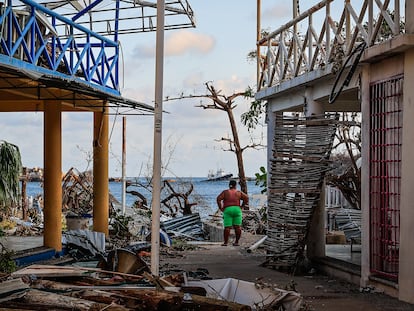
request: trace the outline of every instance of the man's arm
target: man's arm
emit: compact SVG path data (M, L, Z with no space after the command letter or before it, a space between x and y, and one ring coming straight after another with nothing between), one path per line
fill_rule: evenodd
M242 206L243 207L248 207L249 205L249 199L248 195L241 191L240 190L241 196L241 200L243 201Z
M216 200L218 208L222 211L223 210L222 206L222 202L224 198L224 191L222 192L217 196Z

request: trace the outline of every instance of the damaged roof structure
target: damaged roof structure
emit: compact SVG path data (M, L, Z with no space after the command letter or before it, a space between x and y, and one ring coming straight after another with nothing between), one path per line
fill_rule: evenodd
M61 134L62 112L68 111L93 113L93 156L94 230L108 234L108 142L109 114L151 115L155 112L152 106L132 99L124 98L120 92L120 35L151 31L156 30L156 3L152 1L93 1L88 4L78 1L54 1L10 0L1 4L0 18L2 29L0 40L0 112L10 112L31 111L44 113L44 204L45 208L44 229L44 245L53 248L58 252L62 249L60 224L62 200L61 177L62 173L61 164L62 141ZM195 27L194 14L187 0L165 1L166 29L174 29L188 27Z

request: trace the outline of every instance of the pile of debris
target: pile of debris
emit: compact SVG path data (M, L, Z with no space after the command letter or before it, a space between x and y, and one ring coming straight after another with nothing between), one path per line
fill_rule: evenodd
M126 310L278 310L298 311L302 305L302 297L296 292L235 279L213 279L208 276L209 272L205 269L198 269L197 274L178 269L170 270L168 265L160 267L159 277L151 274L149 266L150 244L141 242L124 248L116 249L106 253L99 249L99 242L94 246L96 259L87 261L74 260L64 262L60 260L47 264L32 264L12 273L0 275L0 301L3 308L23 310ZM72 239L70 243L82 244L81 240ZM166 246L162 246L160 254L164 254ZM87 239L92 240L90 234Z
M192 310L196 309L201 310L252 310L249 306L227 301L214 299L201 295L193 294L191 288L187 289L181 286L183 282L183 275L170 275L166 277L155 277L146 271L141 274L132 274L108 271L96 268L73 266L33 265L22 269L14 273L0 284L0 300L3 307L11 309L28 310L117 310ZM203 292L201 287L197 292Z
M352 244L361 244L361 231L362 233L361 224L361 210L353 209L339 208L341 209L336 210L333 216L337 230L339 230L343 232L346 238L346 240Z
M123 218L116 220L120 223L111 222L112 229L117 228L118 232L123 225L127 225L125 229L129 234L129 238L115 241L113 235L106 239L104 234L86 229L67 230L63 232L63 240L65 255L48 263L28 265L15 272L0 275L0 301L3 308L25 310L120 310L276 310L281 306L286 310L299 311L302 299L298 293L272 288L262 288L254 283L232 279L211 279L205 269L194 272L172 268L168 264L160 267L160 276L152 276L150 266L151 245L146 225L132 233L129 226L132 221ZM189 242L206 240L203 224L198 213L193 214L166 219L160 222L161 256L180 256L180 252L198 248L197 244ZM255 231L254 218L253 213L245 213L251 215L247 221ZM144 219L144 215L140 214L134 218Z
M26 310L125 310L248 310L255 309L258 301L263 304L263 297L268 297L267 304L274 307L283 299L284 303L298 305L296 295L285 292L260 292L255 294L260 300L252 300L247 303L244 299L257 290L255 284L238 280L212 280L208 276L208 271L199 271L195 273L168 270L168 266L161 269L160 277L150 274L149 259L151 252L150 235L151 219L145 204L140 204L141 208L134 208L125 214L116 209L120 203L110 194L110 233L108 237L101 233L90 230L89 221L93 208L93 181L90 172L81 173L72 167L62 178L63 202L63 235L64 255L48 264L27 265L19 270L12 273L8 272L0 275L0 301L3 308ZM190 247L198 247L186 242L205 240L208 235L199 214L191 212L191 207L196 204L189 202L188 197L193 189L191 185L184 191L176 191L167 180L163 187L170 192L162 202L170 214L163 216L160 222L160 230L161 254L171 255L174 249L186 250ZM245 211L243 225L246 231L250 231L255 234L261 234L265 231L263 211ZM243 289L251 294L231 292L228 288L236 290ZM72 225L81 221L86 221L79 226ZM43 208L39 205L37 210L41 214ZM232 298L226 299L226 291ZM286 310L298 310L292 307Z

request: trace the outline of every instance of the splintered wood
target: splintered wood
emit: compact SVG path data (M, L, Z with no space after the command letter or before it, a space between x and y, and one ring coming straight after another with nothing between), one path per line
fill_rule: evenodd
M273 146L273 157L270 164L271 176L268 188L268 221L267 238L264 244L269 258L266 264L275 267L295 268L297 263L304 258L304 250L313 212L318 203L325 174L329 169L329 159L337 126L336 116L322 115L310 118L300 117L277 116Z
M93 177L91 172L80 173L76 169L72 168L62 177L62 187L63 193L62 197L63 209L65 211L70 211L77 214L84 214L91 213L93 206Z
M62 204L64 213L70 212L79 215L92 213L93 209L93 176L91 171L81 172L74 168L70 168L67 172L62 179ZM115 203L119 203L114 196L110 192L108 205L112 207Z
M248 311L253 309L248 305L205 296L207 291L203 292L199 290L199 294L190 292L190 287L179 289L183 281L183 276L177 274L168 276L169 280L165 277L156 277L146 272L142 276L103 270L94 268L69 266L37 265L32 265L14 273L7 280L0 282L0 297L1 305L0 310L65 310L88 311L102 310L121 311L144 310L148 311L155 310L198 310L215 311L219 310L238 311ZM118 277L108 277L113 274ZM201 287L193 287L194 290ZM144 279L148 281L139 282Z

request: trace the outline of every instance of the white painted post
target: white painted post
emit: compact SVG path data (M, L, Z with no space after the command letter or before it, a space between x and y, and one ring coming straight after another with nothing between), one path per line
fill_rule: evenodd
M160 233L160 203L161 181L161 157L162 135L162 117L163 77L164 43L165 0L157 0L157 15L156 38L156 68L155 91L154 124L154 147L153 170L153 181L152 204L152 214L151 218L152 222L151 239L151 271L154 276L159 276L159 259Z
M126 209L126 118L124 115L123 119L122 128L122 209L123 215L125 215Z

